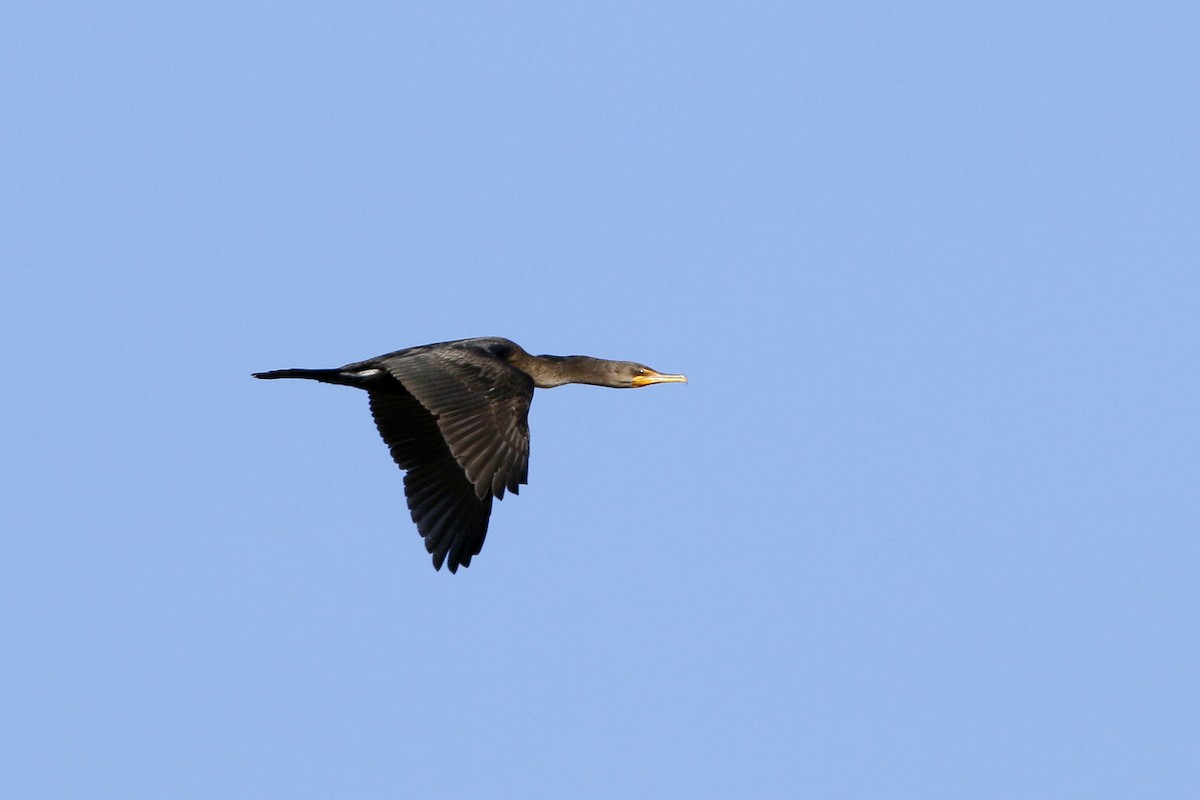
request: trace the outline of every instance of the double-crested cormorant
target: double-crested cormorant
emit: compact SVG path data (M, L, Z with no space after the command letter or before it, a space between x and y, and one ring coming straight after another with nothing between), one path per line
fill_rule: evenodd
M300 378L365 389L369 395L370 408L377 427L398 466L405 471L405 491L411 515L438 570L446 560L452 573L478 555L485 539L493 497L501 500L506 489L515 494L527 481L529 446L528 413L534 389L577 383L619 388L634 388L657 383L686 382L685 376L663 374L641 364L579 356L533 356L507 338L483 337L412 347L334 369L285 369L253 374L261 379Z

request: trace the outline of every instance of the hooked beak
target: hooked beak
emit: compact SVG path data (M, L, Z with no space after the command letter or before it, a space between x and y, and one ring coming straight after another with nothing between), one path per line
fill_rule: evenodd
M678 374L664 374L653 371L649 371L644 375L639 375L632 378L631 384L634 388L661 383L687 383L687 379L684 375Z

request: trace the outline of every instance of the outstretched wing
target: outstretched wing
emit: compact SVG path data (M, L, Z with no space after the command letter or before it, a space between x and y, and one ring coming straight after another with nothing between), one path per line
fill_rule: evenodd
M369 394L371 411L377 427L398 466L405 470L405 492L410 513L438 570L448 558L450 572L456 572L459 565L469 566L472 557L480 552L486 535L492 503L492 495L479 497L448 447L433 415L399 385L387 390L372 390Z
M517 494L520 484L527 483L529 448L528 413L534 390L533 378L506 362L486 346L473 344L449 348L416 348L375 362L403 386L434 418L448 449L481 500L490 496L502 499L505 489Z

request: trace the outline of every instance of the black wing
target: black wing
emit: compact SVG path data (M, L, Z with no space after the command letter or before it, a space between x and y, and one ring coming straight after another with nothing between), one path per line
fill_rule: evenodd
M527 483L529 448L528 414L534 391L533 378L509 364L487 347L479 345L461 345L456 347L418 348L378 360L376 366L383 368L435 417L446 444L480 499L492 495L498 499L502 498L506 489L517 494L520 484Z
M459 565L469 566L472 557L480 552L486 535L493 497L479 498L446 444L433 416L411 395L397 387L392 391L371 391L369 395L371 411L378 429L398 466L405 470L405 492L410 513L438 570L448 557L450 572L456 572Z
M527 482L529 445L528 412L534 390L532 379L482 346L416 348L352 366L361 369L384 369L391 380L373 381L368 389L373 418L396 463L406 471L405 490L410 512L438 570L447 559L452 573L479 553L486 535L493 497L502 499L505 489L517 493L520 485Z

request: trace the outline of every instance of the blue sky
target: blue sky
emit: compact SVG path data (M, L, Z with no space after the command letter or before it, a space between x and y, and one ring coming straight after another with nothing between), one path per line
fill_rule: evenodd
M14 4L0 13L2 215L0 321L9 376L0 392L1 794L6 797L682 797L1195 797L1200 787L1200 544L1199 234L1200 14L1188 3L619 3ZM401 481L357 391L249 379L257 369L336 366L409 345L477 335L507 335L535 353L590 353L688 374L691 384L625 392L570 386L536 395L529 487L496 507L484 553L460 574L434 573L404 506Z

